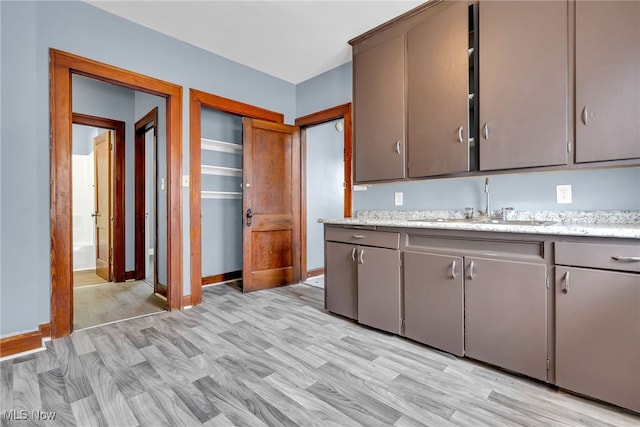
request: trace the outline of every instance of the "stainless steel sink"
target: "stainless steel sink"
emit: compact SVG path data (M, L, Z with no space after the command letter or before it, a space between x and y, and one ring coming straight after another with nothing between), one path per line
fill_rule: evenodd
M448 218L426 219L418 219L410 220L408 221L421 222L431 222L454 223L483 224L509 225L524 226L545 226L555 224L555 221L526 220L506 220L482 217L477 217L472 219L458 218Z

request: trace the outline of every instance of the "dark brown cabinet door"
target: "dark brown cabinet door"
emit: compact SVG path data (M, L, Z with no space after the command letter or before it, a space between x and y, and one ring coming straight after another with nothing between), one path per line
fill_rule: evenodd
M577 1L576 6L576 162L585 162L635 158L640 157L640 1Z
M547 379L547 307L546 266L541 264L478 258L465 258L465 353L469 357L495 365L542 380Z
M465 171L469 171L468 114L469 73L468 32L468 5L464 2L452 2L451 4L438 6L438 12L423 23L408 32L407 66L408 128L408 176L413 178Z
M568 73L568 22L567 3L560 1L490 1L479 3L479 60L480 170L491 170L567 164Z
M402 35L362 52L354 55L354 121L355 143L355 182L401 179L405 177L405 114L404 77L405 39Z
M556 382L558 386L581 393L640 412L640 275L578 268L556 267Z
M353 319L357 319L358 315L357 263L356 265L357 247L352 245L330 242L326 242L326 249L325 295L325 308L331 312Z
M375 328L393 333L400 334L400 251L396 250L371 247L359 247L357 256L358 268L358 322Z
M463 258L459 257L409 252L404 252L404 314L405 320L404 335L417 341L454 354L460 356L464 355L464 296L463 292L464 272Z

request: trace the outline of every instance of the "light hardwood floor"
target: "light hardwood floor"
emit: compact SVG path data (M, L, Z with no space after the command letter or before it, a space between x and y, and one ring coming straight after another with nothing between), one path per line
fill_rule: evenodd
M97 275L95 269L89 269L87 270L78 270L73 272L73 284L74 288L78 287L87 286L104 283L108 283L108 281L104 279Z
M166 310L166 300L153 293L153 286L143 281L130 281L115 283L111 282L89 286L84 286L74 289L74 330L81 329L115 321L158 312Z
M329 314L323 310L323 288L301 285L243 294L226 285L205 287L203 305L184 311L163 313L92 328L47 343L47 350L1 362L1 410L28 411L29 422L3 420L2 425L121 426L242 425L246 426L275 425L349 426L353 425L508 426L639 426L640 417L606 405L557 391L552 387L437 351L396 336L381 333ZM55 421L37 422L31 410L55 411Z

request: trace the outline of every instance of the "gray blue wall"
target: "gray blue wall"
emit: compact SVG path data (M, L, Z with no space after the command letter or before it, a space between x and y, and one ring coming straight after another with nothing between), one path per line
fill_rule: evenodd
M321 111L325 109L351 102L352 96L352 64L349 62L301 83L296 86L296 117L300 117Z
M490 197L492 209L499 209L503 207L513 207L520 210L640 210L640 167L630 168L522 173L490 176ZM355 191L353 197L355 210L383 209L388 210L464 209L466 207L485 209L484 176L472 178L454 178L370 185L366 191ZM556 187L560 184L572 184L573 204L556 204ZM401 208L394 206L394 192L403 192L404 204Z

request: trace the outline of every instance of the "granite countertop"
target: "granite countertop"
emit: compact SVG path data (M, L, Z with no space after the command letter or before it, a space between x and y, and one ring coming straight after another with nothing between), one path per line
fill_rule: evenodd
M512 211L507 213L506 222L494 223L488 222L464 221L464 211L455 211L435 210L431 211L359 211L355 218L347 218L331 219L319 218L318 223L341 225L356 225L397 227L500 232L515 233L555 235L605 237L640 239L640 211ZM544 224L524 224L529 221L544 221ZM455 219L459 222L446 222L445 219Z

